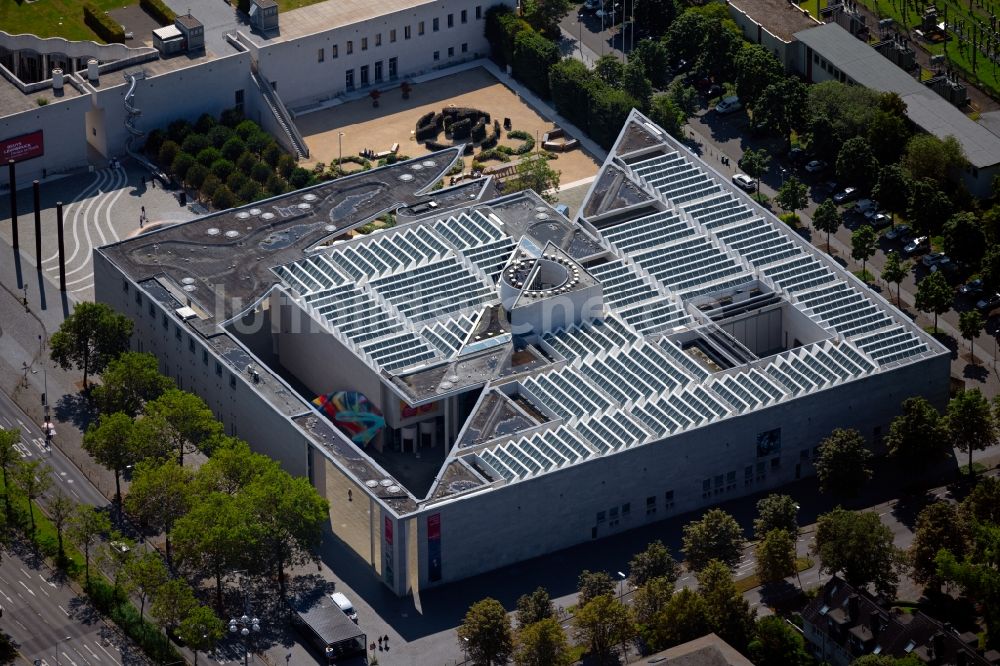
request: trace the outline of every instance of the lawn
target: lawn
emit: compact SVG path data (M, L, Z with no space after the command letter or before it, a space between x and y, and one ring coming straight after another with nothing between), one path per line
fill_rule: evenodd
M41 37L62 37L72 40L87 40L102 41L85 25L83 17L83 3L75 0L42 0L30 3L22 0L0 0L0 28L11 34L31 33ZM106 11L136 4L138 0L90 0L94 5Z

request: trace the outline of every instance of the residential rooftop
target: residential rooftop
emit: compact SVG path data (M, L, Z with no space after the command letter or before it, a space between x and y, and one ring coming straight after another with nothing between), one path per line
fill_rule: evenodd
M794 3L784 0L727 0L728 3L760 23L765 29L786 42L792 42L796 32L817 26L819 22L812 18L808 11Z
M264 35L256 33L246 35L259 46L298 39L302 37L326 31L337 27L353 25L398 12L434 3L428 0L383 0L379 2L372 2L368 0L330 0L280 13L280 31Z

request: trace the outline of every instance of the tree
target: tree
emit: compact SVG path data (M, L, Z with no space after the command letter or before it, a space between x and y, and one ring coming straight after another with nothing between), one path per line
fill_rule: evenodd
M124 503L127 513L146 529L164 533L165 537L165 551L168 564L171 560L171 535L175 522L190 510L192 473L179 465L173 460L160 461L148 460L137 464L134 471L132 485Z
M770 615L762 618L757 622L756 637L750 642L748 650L751 661L757 666L812 666L813 660L806 650L802 635L782 617L777 615Z
M686 587L673 595L665 609L656 617L649 632L649 642L652 648L658 650L689 641L702 636L711 631L708 609L704 598L699 594Z
M141 450L135 435L135 424L132 417L122 412L102 414L97 423L92 425L84 435L83 448L101 465L114 472L116 488L116 503L120 508L122 499L120 481L121 474L128 467L136 463L141 457Z
M745 652L752 636L755 622L755 613L750 607L749 603L736 588L731 570L726 564L714 559L703 569L697 573L699 588L698 592L705 600L709 623L714 632L739 651Z
M938 316L949 310L953 299L953 293L943 273L939 271L926 276L918 283L915 298L915 306L920 311L934 314L934 330L937 331Z
M606 595L614 595L615 583L611 577L607 572L601 571L592 572L588 570L583 570L578 578L579 605L584 605L592 599L599 596Z
M945 422L951 445L969 454L968 471L970 477L975 473L972 464L974 450L982 450L997 442L998 428L989 404L978 388L961 391L950 400L946 408Z
M194 502L191 511L177 520L173 530L174 555L178 566L193 574L206 575L215 579L216 605L220 613L224 611L223 598L223 579L231 571L238 568L245 562L254 562L259 554L256 541L257 535L248 524L249 509L241 498L220 493L213 493Z
M665 609L670 602L675 592L675 582L664 578L652 578L636 590L633 601L633 608L637 623L642 627L644 638L657 615Z
M516 616L518 625L523 628L554 616L554 608L549 594L544 587L539 587L531 593L522 595L518 598Z
M805 208L808 204L808 188L793 175L790 175L782 184L777 194L776 201L781 208L790 212L794 215L796 211Z
M134 323L123 315L115 313L108 305L102 303L80 302L74 308L73 313L63 320L58 331L50 338L51 359L64 369L75 367L83 372L83 383L86 390L88 377L92 373L100 373L107 365L109 361L127 350Z
M936 462L943 454L948 441L948 431L937 410L924 397L916 396L904 400L901 406L903 412L891 422L885 442L890 456L901 461L905 467L912 469L921 469Z
M902 161L903 166L914 180L930 180L939 186L944 184L949 176L963 167L967 161L960 143L951 135L942 140L933 134L920 132L911 137L906 146Z
M907 118L903 115L878 109L869 120L866 137L870 145L874 157L882 164L894 164L898 162L911 135Z
M699 96L697 91L693 86L685 84L682 80L677 80L668 88L668 94L673 102L682 112L685 120L692 115L698 110L699 102Z
M11 525L11 510L10 499L11 491L10 474L20 465L22 458L16 446L20 444L22 435L19 428L0 429L0 471L2 475L4 490L4 497L6 524Z
M121 581L121 576L125 571L128 565L135 557L133 550L135 543L118 532L113 531L110 536L110 541L104 543L99 554L99 562L103 571L111 573L115 592L119 592ZM126 577L126 592L130 591L130 579Z
M943 231L944 251L954 260L976 266L982 258L987 246L987 240L980 222L974 214L966 212L954 215L944 224Z
M932 584L939 587L942 582L938 576L936 557L941 548L947 550L960 560L964 558L968 550L969 532L961 513L956 505L946 501L938 501L930 504L921 510L917 518L913 541L909 550L909 556L912 569L912 578L917 582L923 584Z
M643 111L648 109L653 90L652 85L641 62L631 58L624 70L621 86L627 93L639 102L639 109Z
M550 617L522 627L517 633L516 642L513 658L514 663L518 666L567 666L573 662L569 650L569 646L565 633L558 621Z
M755 550L756 558L756 573L762 584L777 583L796 573L795 541L791 534L786 529L773 529L765 534L758 542Z
M174 380L159 373L157 358L153 354L128 351L110 361L101 376L102 384L94 388L94 398L102 413L107 414L122 412L132 417L138 416L146 402L156 399L167 390L174 387Z
M892 252L887 255L881 274L881 276L887 283L893 283L897 285L897 307L901 307L900 289L901 283L912 270L912 262L901 260L900 253Z
M152 551L147 551L135 557L127 563L124 573L129 583L129 587L140 597L140 619L143 618L146 601L155 595L158 589L169 580L169 575L158 552Z
M784 70L782 65L766 47L756 44L745 43L736 54L732 66L736 74L735 80L737 93L744 105L753 108L763 90L772 84L780 81L784 75Z
M777 529L783 529L793 536L798 535L797 515L800 507L791 496L772 493L759 500L756 505L757 517L754 521L754 534L756 539L760 540L771 531Z
M817 478L821 492L852 498L871 478L872 474L871 462L873 455L862 436L857 430L837 428L820 445L815 467Z
M826 233L827 241L827 252L830 253L830 235L838 230L841 224L841 218L838 210L832 199L827 199L819 204L813 216L813 225L818 231Z
M733 568L740 560L745 541L742 529L732 516L721 509L715 508L707 511L700 520L691 522L684 526L683 545L682 549L690 569L697 572L706 567L711 560L718 560Z
M836 164L836 172L839 179L854 184L864 193L869 193L876 184L879 174L879 166L866 139L862 137L854 137L845 141L838 153Z
M966 522L996 523L1000 522L1000 480L993 477L985 476L978 479L975 486L966 498L962 502L960 506L963 518Z
M259 478L269 471L280 467L276 461L265 455L252 452L245 441L226 436L219 439L212 456L198 469L195 481L196 492L206 495L213 492L235 495L247 488L254 480Z
M963 338L969 341L970 345L970 358L975 365L974 341L980 334L984 328L985 322L981 313L977 310L970 310L960 313L960 331Z
M908 175L898 164L889 163L879 171L878 181L872 191L872 195L879 203L880 207L892 213L893 224L895 221L895 216L904 213L907 209L911 196L912 183Z
M500 602L491 598L487 598L473 604L466 614L462 623L457 630L459 642L474 664L488 666L506 664L513 651L513 642L510 621L504 608Z
M982 260L980 266L980 276L983 280L985 289L993 293L1000 288L1000 244L993 244L988 247Z
M668 580L671 584L675 583L679 576L679 566L670 553L666 546L659 539L650 543L645 550L633 556L629 564L629 582L634 587L641 587L654 578Z
M675 0L638 0L633 10L634 18L634 23L643 26L648 33L654 35L664 35L678 15L678 8ZM648 44L658 44L663 47L661 40L644 39L638 42L629 57L634 57L640 50L641 45ZM647 71L651 71L648 67L647 62Z
M541 157L534 157L520 161L515 168L515 177L506 182L503 190L508 193L531 189L548 202L554 202L560 185L561 172L551 168L548 163L548 159Z
M51 487L52 481L51 476L52 468L48 465L39 460L25 460L17 468L14 474L14 480L16 484L24 494L28 502L31 533L33 538L36 528L34 514L34 501Z
M870 119L878 107L879 93L862 86L847 85L836 81L827 81L808 87L807 115L810 119L810 131L812 135L812 148L822 159L835 160L841 146L852 137L864 135Z
M571 6L569 0L526 0L523 9L523 14L528 23L538 31L551 37L558 36L559 32L558 22L569 10Z
M588 645L590 655L600 664L610 663L611 654L615 646L632 638L635 634L634 623L630 609L612 595L604 594L591 599L576 611L573 622L578 640Z
M771 133L782 137L786 145L790 144L792 130L803 127L805 123L805 113L807 93L805 85L795 77L786 77L769 85L762 90L753 107L752 127L757 130Z
M943 549L938 552L937 559L939 574L942 579L958 584L966 595L976 600L978 608L981 608L987 629L987 644L995 645L998 637L997 633L1000 628L1000 551L996 548L1000 540L1000 525L993 523L973 523L972 528L972 538L969 551L963 560L959 560L954 553Z
M79 504L76 508L74 514L70 520L69 535L83 551L85 559L85 578L88 589L90 584L89 569L91 549L101 536L110 531L111 527L110 519L106 513L91 505Z
M852 250L852 258L862 262L862 275L867 283L866 261L874 255L878 247L878 237L873 228L869 225L865 224L853 232L851 236Z
M225 634L225 625L213 611L207 607L198 605L191 609L178 626L176 632L180 639L191 649L195 652L195 664L198 664L198 651L211 651Z
M911 223L918 232L927 235L937 235L941 233L944 224L951 216L953 212L953 204L949 198L934 182L925 179L913 182L910 192L910 200L907 212Z
M57 532L57 543L58 549L57 554L58 560L61 564L65 557L63 537L65 529L69 524L76 509L75 503L59 489L54 494L49 500L47 506L48 514L51 521Z
M633 59L641 63L652 85L658 89L664 88L668 82L669 72L669 54L663 41L655 39L642 39L635 46L629 55ZM638 0L635 10L637 24L643 25L654 34L663 34L667 29L656 30L649 27L657 22L665 19L668 11L672 11L676 16L676 8L674 0ZM644 19L642 15L644 11L656 11L659 6L663 6L664 11L657 14L656 18ZM672 20L671 16L668 21Z
M877 593L894 599L899 577L899 570L903 561L902 553L893 543L893 532L881 522L876 511L854 512L838 507L818 518L813 552L821 558L823 571L831 574L840 573L848 583L857 588L873 585Z
M672 136L676 138L681 138L683 133L682 126L686 119L684 113L674 102L668 94L661 93L654 95L651 102L650 109L650 119Z
M151 614L168 633L182 622L198 604L194 596L193 590L188 583L181 579L172 579L159 586L154 594L151 609Z
M762 148L755 150L751 149L744 152L738 163L738 165L745 173L756 181L756 190L759 194L760 188L760 180L762 176L766 174L771 158L769 154Z
M154 430L156 438L169 446L169 448L177 452L179 465L183 466L185 450L190 446L201 449L223 433L222 425L217 421L211 410L200 396L177 389L170 389L153 401L146 403L144 410L145 419Z
M601 56L596 62L594 66L594 73L607 85L617 88L621 86L624 77L625 67L619 59L617 55L609 53Z
M520 30L514 39L513 60L511 64L513 75L521 81L530 89L541 97L546 99L550 97L548 74L549 68L560 60L559 46L556 42L533 30Z

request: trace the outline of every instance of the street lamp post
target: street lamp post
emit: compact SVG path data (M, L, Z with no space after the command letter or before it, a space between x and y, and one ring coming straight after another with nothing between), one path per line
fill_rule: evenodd
M245 614L238 618L231 618L229 622L229 630L231 634L239 633L243 638L245 646L245 656L244 665L248 666L249 648L249 637L251 632L255 633L260 631L260 620L256 617L251 617Z
M626 575L622 572L618 570L617 574L620 580L619 585L619 603L623 597L624 589L624 584L626 579ZM628 657L625 637L623 635L622 646L622 652L626 665L628 662Z

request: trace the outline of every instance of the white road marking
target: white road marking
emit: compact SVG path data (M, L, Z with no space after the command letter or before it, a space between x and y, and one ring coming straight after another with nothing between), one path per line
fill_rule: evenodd
M53 588L57 587L56 586L56 584L50 581L45 578L40 574L38 576L41 581Z
M102 189L104 185L106 176L106 172L102 169L99 173L99 179L96 185L96 194L88 197L85 205L77 206L74 208L72 225L73 247L72 254L64 260L68 267L78 254L81 246L78 226L81 209L85 209L84 216L84 221L89 215L89 210L100 197Z
M37 596L35 592L29 588L28 587L23 581L18 581L21 586L33 596Z
M3 596L9 603L13 604L13 600L11 597L1 590L0 589L0 594L4 595Z
M85 643L83 645L86 649L97 661L101 660L99 656Z
M78 666L76 662L64 651L63 650L62 655L71 665L72 666Z
M121 666L121 663L117 660L115 659L113 655L104 648L104 646L99 643L98 642L98 647L104 652L105 652L112 661L113 662L119 666Z
M64 223L69 217L70 208L74 206L90 193L89 192L95 187L101 176L101 171L95 171L93 179L90 184L80 191L66 207L65 210L66 215L64 218ZM43 260L43 264L57 261L58 257L58 249L47 258Z
M64 608L60 605L57 606L64 612L64 613L68 618L70 615L70 613Z

